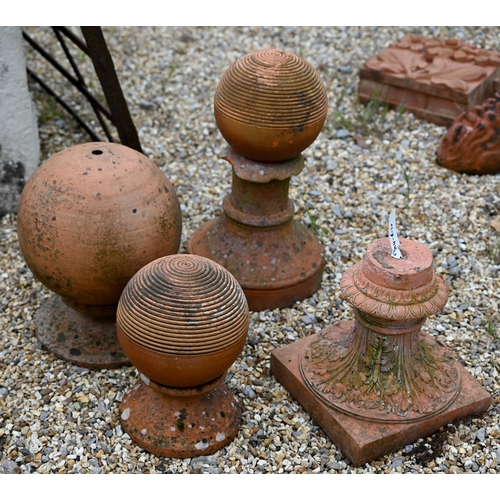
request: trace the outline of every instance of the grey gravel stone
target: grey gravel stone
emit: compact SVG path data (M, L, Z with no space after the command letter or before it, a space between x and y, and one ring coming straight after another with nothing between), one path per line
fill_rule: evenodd
M217 464L220 455L219 451L215 453L210 455L201 456L192 458L190 462L190 465L194 467L194 466L199 465L213 465Z
M476 434L476 438L479 442L484 443L486 430L483 426L482 428L479 429Z
M343 213L341 207L337 205L335 205L334 207L333 205L332 212L338 217L342 217L343 215Z
M404 462L404 457L400 457L395 457L393 458L391 463L391 467L395 468L396 467L402 466L402 465Z
M329 461L326 465L328 469L337 471L342 470L346 468L346 464L342 462L333 461Z
M300 319L303 323L307 325L311 325L317 323L317 321L315 317L308 315L304 315L306 316L302 316Z
M350 136L352 134L346 129L339 129L336 133L336 137L339 139L344 139Z
M20 474L21 470L19 466L13 461L9 459L2 461L2 469L4 474Z
M139 107L142 109L147 110L153 109L155 107L154 103L145 100L141 100L139 103Z
M256 393L253 390L253 389L248 386L246 386L243 390L243 394L251 399L253 399L256 397Z
M338 162L335 160L328 160L326 166L327 171L330 172L331 172L337 169L338 167Z

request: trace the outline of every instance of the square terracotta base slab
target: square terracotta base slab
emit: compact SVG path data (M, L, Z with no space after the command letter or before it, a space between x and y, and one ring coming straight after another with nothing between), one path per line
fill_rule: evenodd
M453 404L445 412L425 420L416 422L396 424L378 423L354 418L334 410L322 403L306 385L300 372L299 360L302 349L319 338L319 333L275 350L271 353L271 372L321 427L330 438L355 465L363 465L400 448L432 434L445 425L465 416L485 412L491 403L491 397L469 373L466 369L461 366L462 389ZM348 332L352 327L352 321L343 321L333 327Z

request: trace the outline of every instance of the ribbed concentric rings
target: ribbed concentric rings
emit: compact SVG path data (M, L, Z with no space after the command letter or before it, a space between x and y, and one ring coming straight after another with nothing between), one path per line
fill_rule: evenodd
M162 353L178 355L195 355L217 352L237 343L248 334L249 316L247 302L242 289L233 276L220 265L200 256L178 254L159 259L142 268L129 282L123 292L118 306L117 317L118 326L123 334L140 346Z
M274 49L266 49L246 55L237 60L226 72L220 81L215 94L215 107L218 112L238 122L271 128L303 126L323 120L326 115L328 105L326 92L323 82L311 64L291 52Z

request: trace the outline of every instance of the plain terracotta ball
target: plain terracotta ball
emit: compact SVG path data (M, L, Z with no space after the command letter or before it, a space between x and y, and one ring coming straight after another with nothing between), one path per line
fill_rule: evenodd
M94 315L109 315L114 313L122 290L133 275L146 264L162 256L176 253L179 249L182 222L179 203L174 188L164 173L143 154L120 144L95 142L72 146L54 155L42 164L25 185L18 208L18 235L22 253L33 274L47 287L61 296L66 303L78 311Z

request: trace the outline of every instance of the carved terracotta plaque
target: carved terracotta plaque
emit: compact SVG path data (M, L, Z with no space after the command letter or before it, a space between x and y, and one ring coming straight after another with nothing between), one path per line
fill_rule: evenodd
M482 103L485 99L494 95L494 90L500 76L500 52L482 49L471 44L457 39L435 39L416 34L408 34L365 63L360 71L359 97L364 104L374 98L387 103L394 108L399 106L406 111L410 111L419 117L438 124L449 126L458 115Z

